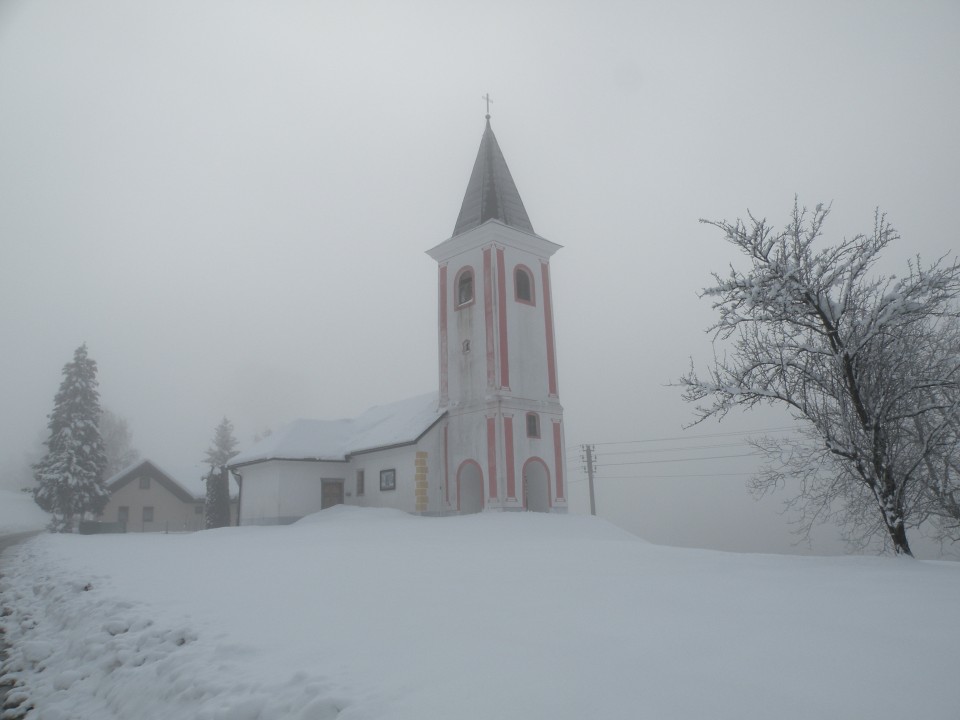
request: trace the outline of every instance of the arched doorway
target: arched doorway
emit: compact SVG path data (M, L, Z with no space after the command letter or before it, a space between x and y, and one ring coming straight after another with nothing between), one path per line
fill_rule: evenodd
M458 506L461 514L468 514L481 512L484 507L483 475L480 467L474 460L465 460L460 466L457 472Z
M523 497L525 510L535 512L550 512L550 499L549 495L550 483L549 471L545 463L540 458L531 458L524 464L522 473L523 481Z

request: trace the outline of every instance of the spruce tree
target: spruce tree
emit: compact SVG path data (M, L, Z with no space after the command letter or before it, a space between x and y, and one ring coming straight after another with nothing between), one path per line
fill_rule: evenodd
M205 508L205 523L207 529L228 526L230 522L229 475L226 465L232 457L238 454L236 449L237 442L234 436L232 424L225 416L216 429L213 444L206 452L205 462L211 466L206 479L207 490Z
M101 414L99 399L96 362L88 357L86 345L82 344L75 352L73 360L65 365L62 372L63 377L48 424L49 436L46 441L47 453L34 467L34 476L38 484L34 491L34 499L41 508L54 516L49 529L58 532L70 532L75 517L89 513L99 515L109 500L109 494L103 483L103 472L106 466L106 458L98 426Z

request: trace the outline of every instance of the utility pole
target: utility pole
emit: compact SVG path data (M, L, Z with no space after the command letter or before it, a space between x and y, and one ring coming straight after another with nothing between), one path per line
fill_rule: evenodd
M594 488L594 480L595 460L594 453L595 449L593 445L585 444L584 447L586 469L588 477L589 488L590 506L591 515L596 515L595 497Z

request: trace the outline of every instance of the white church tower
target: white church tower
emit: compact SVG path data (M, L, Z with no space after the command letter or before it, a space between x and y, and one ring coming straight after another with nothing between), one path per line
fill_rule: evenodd
M567 512L567 496L563 417L559 400L549 259L560 247L535 233L487 117L484 133L452 237L427 252L439 263L439 337L440 409L448 411L443 427L444 461L444 513L467 513L490 509Z

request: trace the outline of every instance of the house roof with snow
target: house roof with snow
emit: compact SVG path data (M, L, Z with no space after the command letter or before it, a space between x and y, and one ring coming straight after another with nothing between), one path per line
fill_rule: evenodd
M446 412L438 409L438 394L434 392L394 403L372 407L356 418L333 420L300 419L257 443L231 460L231 468L272 460L346 461L352 455L416 443Z
M139 460L104 481L107 489L112 493L124 486L134 479L143 475L148 475L153 478L184 502L194 502L203 501L206 496L206 486L205 477L211 467L199 463L186 468L179 468L177 473L171 473L152 460ZM234 481L230 481L230 498L237 498L238 489Z
M204 498L205 491L201 491L198 495L194 493L193 489L189 490L150 460L141 460L126 468L105 481L108 491L112 493L118 490L137 478L145 475L154 479L182 501L192 503Z
M486 126L453 234L455 236L481 225L490 220L497 220L507 225L530 233L534 231L516 186L492 129L487 115Z

